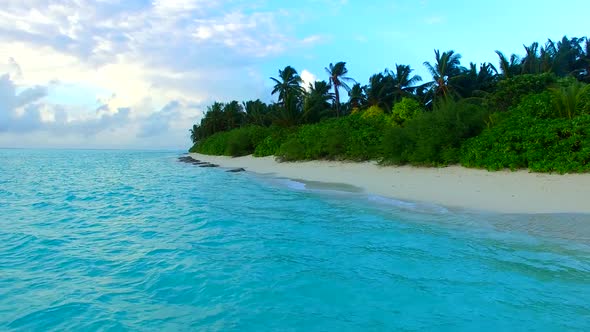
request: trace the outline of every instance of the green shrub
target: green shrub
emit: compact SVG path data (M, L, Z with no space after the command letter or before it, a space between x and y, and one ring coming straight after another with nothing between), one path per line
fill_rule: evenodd
M511 107L515 106L520 103L521 99L527 95L540 93L544 91L550 86L556 82L556 77L552 74L543 74L537 75L527 74L525 75L518 75L514 77L500 81L497 85L496 90L485 98L484 106L493 112L499 111L504 112L508 111Z
M406 121L412 119L416 117L423 112L423 109L419 102L414 99L410 98L404 97L401 101L394 104L391 117L396 124L401 125Z
M590 114L590 85L585 85L581 84L576 81L562 81L559 87L554 87L540 93L532 94L522 97L520 103L511 108L511 112L495 113L491 114L487 120L489 127L498 124L504 119L510 117L512 113L516 113L542 119L561 118L571 118L578 115L585 114Z
M382 143L385 129L390 127L388 120L389 116L384 115L362 119L361 117L348 116L346 124L347 131L346 146L346 153L340 158L352 160L359 160L382 159Z
M363 111L361 116L363 119L367 119L375 117L382 117L385 113L383 109L382 109L378 106L374 105Z
M257 126L248 126L229 131L217 133L196 144L196 148L190 148L197 152L205 154L214 155L241 156L252 154L257 146L270 134L270 129L265 127Z
M415 146L415 142L412 137L410 137L409 131L401 127L393 127L385 131L383 142L383 158L385 162L400 165L402 165L410 162L411 154Z
M574 86L571 90L567 84L559 88L555 88L552 93L548 92L527 96L501 121L496 125L487 129L480 135L465 142L461 151L461 163L467 167L485 168L489 170L510 169L527 169L539 172L557 172L561 173L576 172L586 172L590 170L590 114L584 114L584 108L582 86ZM559 108L559 103L564 109Z
M287 140L288 136L293 130L288 128L284 128L276 126L272 126L274 127L270 127L269 134L262 140L257 144L253 155L256 157L262 157L274 155L278 154L281 145Z
M553 105L557 114L562 117L570 119L581 114L590 114L590 90L587 85L581 83L573 79L567 81L559 87L552 88L551 90L553 98Z
M301 142L295 137L289 139L280 147L278 155L279 159L283 161L291 161L302 160L306 159L305 156L305 148Z
M335 159L360 160L377 159L381 157L381 143L383 135L383 130L386 126L385 114L377 114L364 117L358 113L343 117L325 120L319 123L301 126L280 148L277 156L284 160Z
M384 162L399 164L409 163L415 165L446 165L459 162L459 151L464 140L479 134L485 125L484 118L487 113L482 107L465 102L455 102L451 100L444 100L437 104L432 112L424 113L413 119L407 121L403 127L387 129L383 143L383 150Z
M227 140L227 145L224 154L231 156L241 156L250 154L254 151L254 146L252 134L250 130L242 129L231 131Z
M579 97L579 113L582 114L590 114L590 84L585 84L583 87Z
M486 130L479 136L468 140L463 146L461 152L461 164L467 167L485 168L489 170L512 169L512 170L525 168L537 172L554 172L565 173L590 171L590 115L581 115L572 119L562 118L555 118L551 119L534 117L530 115L514 112L511 116L495 126Z
M546 119L559 117L559 115L556 111L554 106L553 97L549 90L538 94L534 94L523 97L520 103L514 108L512 112L539 118L544 118Z

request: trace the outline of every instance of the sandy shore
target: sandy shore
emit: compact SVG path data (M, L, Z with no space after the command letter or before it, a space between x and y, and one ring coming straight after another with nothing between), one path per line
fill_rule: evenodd
M511 171L490 172L483 170L469 169L457 166L441 168L391 167L382 167L373 162L356 163L325 161L317 161L286 163L277 163L273 157L256 158L249 156L235 158L192 154L193 158L217 164L223 167L240 167L252 172L295 179L346 184L362 188L370 193L407 201L434 203L442 206L503 213L590 213L590 174L573 174L563 175L530 173L526 171Z

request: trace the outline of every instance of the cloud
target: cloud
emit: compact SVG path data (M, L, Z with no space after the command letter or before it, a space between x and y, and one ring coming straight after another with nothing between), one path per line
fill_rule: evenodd
M19 80L17 79L22 79L23 75L22 76L22 71L20 67L12 57L10 57L9 59L8 57L8 62L6 65L5 71L8 75L14 79Z
M177 69L198 67L203 61L220 60L224 64L231 64L239 57L250 56L249 62L254 62L257 58L280 54L291 46L305 42L287 34L282 22L289 19L290 13L282 10L268 11L258 9L255 5L243 6L231 6L234 1L170 0L158 0L151 4L135 0L120 3L115 1L63 0L58 2L45 0L32 0L25 2L8 0L8 5L0 9L0 38L6 41L24 40L37 45L48 46L61 53L74 56L96 66L114 62L121 56L150 65L155 64ZM228 11L222 11L220 7L230 7ZM182 61L169 61L179 57ZM185 52L178 53L179 48Z
M309 91L310 84L313 84L317 79L317 77L309 71L306 69L304 69L301 73L300 75L302 80L302 85L304 88L305 89Z
M47 95L47 88L42 86L34 86L36 87L29 88L21 92L15 99L15 107L21 107L30 103L33 101L39 100ZM8 76L4 76L1 80L6 80Z
M89 144L108 145L106 132L113 134L114 144L146 145L149 140L166 141L170 145L188 144L185 131L200 118L205 105L214 100L247 99L269 99L270 95L260 68L262 64L286 53L305 55L307 49L325 41L325 37L318 35L300 36L284 22L301 19L297 12L269 7L267 1L143 0L114 1L110 0L4 0L0 10L0 58L0 75L4 74L1 89L10 96L10 105L3 101L0 119L3 132L0 144L9 146L18 138L19 142L34 142L29 137L47 135L47 142L59 142L60 138L68 144L83 136L80 141Z
M159 111L152 114L146 118L143 122L139 132L138 136L143 138L147 137L151 137L160 135L168 130L170 126L170 123L173 119L178 117L178 111L181 105L178 101L172 101Z
M39 108L35 104L36 101L45 96L45 89L37 87L25 90L19 94L16 93L16 87L11 80L9 76L6 74L0 77L0 132L5 131L26 131L31 130L39 126L41 119Z
M115 147L125 143L130 146L163 147L181 147L186 138L184 134L189 125L198 119L196 115L203 106L199 104L189 104L178 101L172 101L159 111L149 112L153 107L148 99L132 108L112 108L106 103L93 110L81 110L73 106L58 105L47 102L47 87L41 86L23 89L14 84L8 75L2 75L0 79L0 146L19 147L58 146L83 147L82 142L89 147ZM193 115L186 116L186 110L194 111ZM41 140L31 140L31 137L45 137ZM167 142L161 138L174 138Z
M318 43L326 39L324 36L320 35L311 35L309 36L304 38L301 42L303 44L309 45Z
M67 132L85 135L92 135L105 129L124 125L129 119L130 110L126 108L121 108L114 112L101 113L96 116L84 118L72 118L64 107L47 103L43 101L47 94L47 87L40 86L26 89L16 94L17 88L7 75L3 75L0 79L0 132L26 133L33 130L49 131L59 135Z

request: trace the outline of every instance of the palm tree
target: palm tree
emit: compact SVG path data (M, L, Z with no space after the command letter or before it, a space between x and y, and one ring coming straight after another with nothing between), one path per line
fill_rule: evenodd
M412 94L416 90L415 84L423 80L419 75L415 75L411 76L412 70L409 65L396 65L395 73L394 71L385 70L392 76L393 82L393 86L395 90L396 100L401 100L402 97Z
M555 72L555 67L554 69L556 55L557 53L557 48L554 42L550 40L548 40L544 47L541 47L539 52L539 63L538 65L539 69L539 73L544 73Z
M246 115L241 104L237 101L234 100L229 103L225 104L223 108L223 116L225 121L226 127L230 130L242 126L246 117Z
M347 84L347 82L355 82L352 78L344 76L348 73L345 62L337 62L334 66L331 62L328 68L327 66L325 69L329 76L329 81L330 85L334 87L335 103L335 107L336 115L339 116L340 114L340 107L339 88L342 87L348 92L350 91L350 87Z
M481 63L477 77L477 84L478 90L487 91L491 90L497 81L498 75L498 71L494 65L490 63Z
M454 85L460 96L464 98L479 97L491 91L497 79L497 70L491 63L482 63L478 69L476 63L470 63L469 69L463 71L463 73L455 78Z
M381 108L386 112L390 112L393 105L394 97L393 77L386 72L372 75L369 80L369 84L363 88L366 95L367 103L368 106L377 106Z
M312 123L320 121L322 117L327 116L326 111L329 111L330 107L330 101L333 100L334 95L330 93L331 85L324 81L317 81L309 85L309 91L306 95L304 105L304 112L303 116L306 123Z
M586 36L585 40L586 40L585 46L581 53L580 58L577 65L577 75L578 79L586 83L590 83L590 38Z
M432 88L436 96L448 97L452 89L452 85L451 80L455 77L461 74L462 70L460 63L461 55L451 50L441 54L439 50L435 50L435 58L436 62L433 65L428 62L424 62L424 64L433 77L433 81L426 83L426 85Z
M262 126L269 124L268 113L268 106L264 103L258 99L254 101L251 100L243 103L243 108L246 113L246 122L249 124L253 124L257 125Z
M223 113L224 103L214 102L213 105L209 106L205 115L201 122L201 128L203 129L202 138L207 137L215 133L220 131L224 131L228 129L225 122L223 118Z
M549 40L548 44L554 45L553 68L553 72L557 75L562 77L571 74L577 74L581 68L579 67L580 59L582 59L584 55L584 51L581 44L582 44L585 38L575 38L569 39L565 35L560 42L554 43L550 40Z
M192 128L193 129L189 129L190 134L190 138L193 144L194 144L198 141L199 137L198 138L199 132L199 128L195 123Z
M279 70L279 79L272 77L271 78L275 83L274 87L271 94L279 93L278 99L279 103L283 103L289 94L301 95L302 91L300 84L302 80L295 69L290 66L286 66L283 70Z
M579 106L582 101L585 92L584 88L584 84L574 80L568 86L559 88L551 88L550 91L552 91L553 96L553 100L555 108L561 117L565 117L571 119L579 113Z
M349 103L352 108L359 108L363 107L366 103L367 102L367 98L365 94L364 89L359 83L357 83L353 85L351 89L348 93L349 97Z
M276 112L275 123L279 125L284 127L288 127L298 125L303 122L302 115L302 105L301 98L294 93L288 93L285 98L282 104L276 105Z
M509 60L501 51L495 50L496 54L499 56L500 64L500 69L504 78L510 78L516 76L522 72L520 59L516 54L512 54Z
M539 45L537 41L529 46L523 45L525 49L526 54L522 61L522 74L539 74L541 71L541 60L539 56Z

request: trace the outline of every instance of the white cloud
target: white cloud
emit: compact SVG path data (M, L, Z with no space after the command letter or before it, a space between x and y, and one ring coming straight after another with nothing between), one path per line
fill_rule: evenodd
M313 44L318 42L322 40L323 38L322 36L318 35L312 35L303 39L302 42L304 44Z
M203 105L174 101L158 111L147 112L155 108L148 99L132 108L112 108L107 104L102 105L95 110L79 109L74 106L63 106L47 102L47 87L38 86L22 90L12 82L7 74L0 78L0 147L14 147L65 146L84 147L81 142L91 147L141 146L148 147L169 147L182 148L186 143L186 125L198 120L196 115ZM119 137L108 135L115 132L126 137ZM43 140L31 140L30 137L43 137ZM187 114L186 110L191 110L193 114ZM78 137L78 142L72 139Z
M91 145L109 145L107 132L112 132L113 144L139 146L154 138L169 145L188 145L187 130L198 119L205 105L212 100L269 98L263 76L258 68L260 61L278 56L289 50L305 48L323 41L322 36L311 36L301 39L295 38L295 31L285 26L292 14L284 10L261 10L258 2L235 0L212 1L202 0L155 0L149 3L138 0L121 1L103 0L4 0L0 10L0 75L8 73L3 84L14 105L0 111L1 125L0 146L12 146L16 140L22 144L39 141L28 138L46 136L45 142L62 146L71 144L76 136L85 136L78 141Z
M309 71L306 69L305 69L301 72L300 76L303 82L302 83L303 87L308 91L309 91L310 84L314 84L317 79L317 77Z
M210 3L214 3L214 1L208 2L210 1L194 0L154 0L153 5L156 11L167 12L182 12L187 11L194 10L205 4Z
M18 88L7 74L0 78L0 120L0 132L25 133L36 130L45 130L57 133L66 131L77 132L85 135L92 134L114 125L121 125L129 120L129 109L121 109L97 116L87 117L71 117L66 110L58 105L49 104L44 100L47 95L47 87L39 86L25 89L18 93Z

